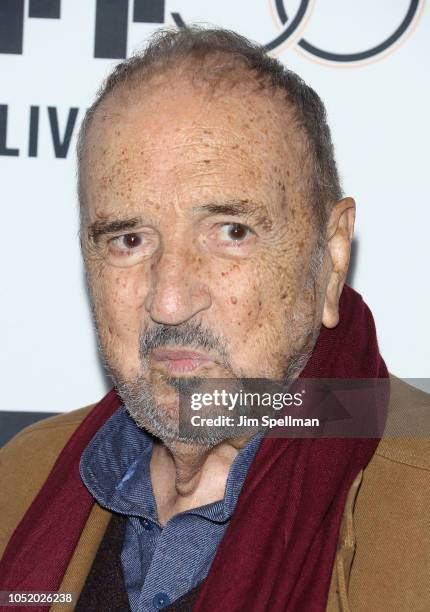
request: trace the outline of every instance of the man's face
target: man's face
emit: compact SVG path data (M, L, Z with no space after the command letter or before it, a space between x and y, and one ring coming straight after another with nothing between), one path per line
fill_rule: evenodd
M296 358L311 348L321 321L321 301L309 273L316 236L311 223L311 207L305 196L304 142L280 101L272 100L266 92L253 93L245 86L215 97L196 90L188 83L166 82L143 92L123 95L120 101L112 96L98 109L88 136L83 175L85 204L82 231L85 260L102 352L118 386L126 387L136 402L152 401L154 415L147 417L144 405L137 421L162 437L172 434L177 413L177 402L174 379L194 377L211 378L245 377L283 379Z

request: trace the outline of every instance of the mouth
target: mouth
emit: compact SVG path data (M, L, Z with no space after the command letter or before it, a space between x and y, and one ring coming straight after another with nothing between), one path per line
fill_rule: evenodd
M155 349L152 353L152 360L158 365L162 365L170 375L187 374L198 370L203 367L214 363L208 356L202 353L194 351L178 349Z

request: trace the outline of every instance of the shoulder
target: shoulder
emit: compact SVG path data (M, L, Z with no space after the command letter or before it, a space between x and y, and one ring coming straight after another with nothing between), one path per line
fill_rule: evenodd
M0 451L0 489L2 493L0 532L0 554L17 524L18 524L45 481L59 454L72 434L95 405L94 404L71 412L54 416L38 422L27 427L14 436Z
M66 413L54 416L35 423L25 428L15 435L0 451L0 478L4 478L4 469L13 464L15 471L21 464L25 465L26 470L33 470L42 469L54 459L61 450L75 430L95 405L94 404Z
M390 462L405 465L419 470L430 471L430 395L404 382L396 377L390 376L390 398L387 422L384 435L377 448L374 459L378 457Z
M69 429L77 426L85 417L96 404L92 404L66 413L62 413L36 422L24 428L15 435L0 451L13 447L16 443L23 438L44 436L53 430Z
M370 462L364 470L362 482L357 500L358 509L364 510L366 503L372 507L372 512L378 507L387 509L397 507L404 509L413 510L413 520L416 520L416 511L420 498L430 505L430 395L407 384L398 378L390 376L390 401L385 431Z
M355 502L353 517L356 543L349 590L351 609L359 611L372 609L385 610L403 609L430 610L430 584L428 580L428 569L430 565L430 537L428 509L430 505L430 438L428 431L430 416L430 396L391 376L391 389L387 433L381 440L373 457L365 469Z

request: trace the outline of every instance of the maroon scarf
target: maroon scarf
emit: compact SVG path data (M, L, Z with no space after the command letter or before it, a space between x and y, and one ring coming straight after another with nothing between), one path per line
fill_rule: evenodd
M247 477L235 511L201 590L194 611L199 612L251 610L255 612L308 611L325 611L340 524L347 494L357 473L369 463L379 439L265 439L261 444ZM20 590L57 591L94 502L80 478L79 463L82 452L98 430L121 404L113 389L90 413L72 436L59 456L47 480L11 537L0 564L0 590ZM301 376L305 378L386 378L389 374L379 353L372 315L359 294L345 285L340 302L340 323L333 331L323 327L313 354ZM49 608L41 606L31 608L40 612Z

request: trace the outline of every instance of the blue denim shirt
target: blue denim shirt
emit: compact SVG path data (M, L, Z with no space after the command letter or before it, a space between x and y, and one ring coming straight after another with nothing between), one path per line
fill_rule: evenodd
M121 559L125 583L132 612L154 611L162 608L190 590L206 577L220 542L233 512L248 470L264 434L258 433L239 452L230 469L227 480L224 499L204 506L176 514L162 527L158 521L156 503L153 492L150 475L150 461L154 441L152 436L137 426L124 407L120 407L96 434L82 455L80 465L81 477L88 490L102 507L128 517Z

